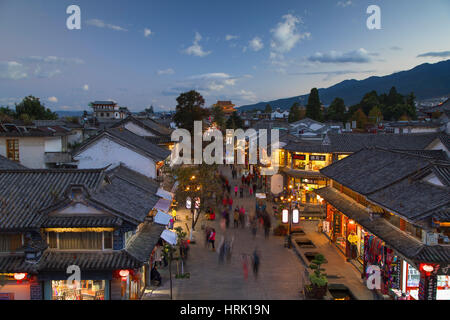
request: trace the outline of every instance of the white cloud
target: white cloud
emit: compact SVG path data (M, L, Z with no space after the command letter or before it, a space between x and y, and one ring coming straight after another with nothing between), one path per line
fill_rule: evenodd
M144 37L147 37L151 35L152 33L152 31L150 29L146 28L144 30Z
M128 31L128 30L122 27L116 25L108 24L103 21L99 19L91 19L86 22L89 25L101 28L108 28L117 31Z
M81 59L77 58L68 58L53 56L31 56L21 59L28 62L46 63L51 64L65 65L70 64L82 64L85 62Z
M339 1L337 2L337 6L343 7L344 8L348 6L352 5L352 1L350 0L346 0L348 1Z
M169 69L162 70L158 70L157 73L159 75L170 75L175 73L175 71L171 68L167 68Z
M47 100L50 102L57 103L58 101L57 97L53 96L51 98L50 96Z
M256 94L254 92L250 91L248 91L243 89L241 90L235 94L235 95L244 100L252 102L257 100Z
M60 69L50 68L51 69L43 67L41 65L37 65L35 71L34 70L34 75L39 78L51 78L59 74L61 74L61 70Z
M303 33L298 31L297 25L302 22L300 18L295 16L291 14L287 14L282 17L283 21L278 23L278 25L274 28L270 30L273 35L271 43L271 48L275 51L283 53L288 52L302 39L309 38L311 34L308 32Z
M84 84L82 88L84 91L88 91L89 89L89 85L88 84Z
M264 46L263 42L262 42L261 38L257 37L255 37L249 41L249 46L253 51L257 51L261 50Z
M329 53L325 53L317 52L313 55L307 58L310 62L331 63L367 63L372 61L371 56L374 56L362 47L360 49L347 52L330 51Z
M204 51L202 47L202 46L199 45L199 43L202 38L202 36L197 32L196 31L195 38L192 45L183 51L187 54L190 55L192 55L202 57L209 55L212 51Z
M191 76L190 75L189 79L227 79L231 77L229 74L225 73L205 73L207 74L203 74Z
M227 34L225 38L226 40L227 41L228 41L239 38L238 36L234 35L232 35L228 34L228 36Z
M0 61L0 78L16 80L26 78L28 77L25 66L15 61Z

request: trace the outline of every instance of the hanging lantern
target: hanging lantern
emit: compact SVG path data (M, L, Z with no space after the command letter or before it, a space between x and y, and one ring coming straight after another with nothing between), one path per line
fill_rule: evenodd
M124 278L128 277L129 273L129 270L128 270L124 269L126 270L121 270L119 271L119 275L123 278Z
M14 273L14 279L17 280L21 280L26 279L24 278L28 275L25 273Z

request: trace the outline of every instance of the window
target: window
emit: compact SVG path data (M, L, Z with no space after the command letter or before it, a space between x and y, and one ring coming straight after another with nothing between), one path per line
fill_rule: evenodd
M7 153L7 158L14 161L19 161L19 140L17 139L8 139L7 141L6 139Z
M19 233L17 234L0 234L0 252L14 252L19 249L23 246L22 236L23 235Z
M83 250L101 250L106 249L110 250L113 249L113 236L112 232L48 232L48 242L49 248L55 249L66 250L82 249Z
M113 249L113 236L112 232L103 232L104 236L104 249Z

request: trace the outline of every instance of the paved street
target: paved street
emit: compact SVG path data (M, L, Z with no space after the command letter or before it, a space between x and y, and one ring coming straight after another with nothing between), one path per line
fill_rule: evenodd
M284 248L284 237L274 237L271 232L269 239L265 239L263 230L259 229L255 240L249 229L234 229L231 220L230 229L223 232L219 225L219 217L213 222L207 222L217 230L216 242L217 249L223 236L234 237L234 244L233 253L230 263L218 264L218 251L214 252L204 246L204 232L201 227L203 221L199 219L194 234L197 243L190 246L189 256L185 270L191 274L190 279L173 279L173 299L293 299L301 299L300 291L302 287L301 282L301 275L305 269L293 251L288 249ZM250 264L249 268L248 279L244 281L244 275L241 254L252 254L255 248L259 249L261 262L257 280L253 276ZM162 286L153 291L150 287L146 292L144 299L170 299L170 294L167 268L162 268L161 273L164 282ZM253 214L255 209L255 197L235 198L233 192L233 209L236 204L242 205ZM178 215L181 219L175 224L185 228L185 212L180 211ZM176 268L175 263L171 268L174 275ZM231 175L227 167L225 172ZM221 215L218 211L216 215Z

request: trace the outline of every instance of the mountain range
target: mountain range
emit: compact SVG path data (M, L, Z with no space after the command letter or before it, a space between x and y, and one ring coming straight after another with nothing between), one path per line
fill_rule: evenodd
M395 86L398 92L404 95L414 92L417 100L429 99L450 94L450 59L433 64L425 63L417 66L410 70L398 72L384 76L374 76L361 80L345 80L330 87L318 89L321 102L325 105L329 105L336 97L342 98L347 106L353 105L359 103L364 95L368 92L374 90L379 94L384 93L388 93L391 87ZM273 109L279 108L283 110L289 109L295 101L306 106L309 94L305 94L298 96L253 104L239 107L239 111L246 111L256 109L263 110L268 103Z

